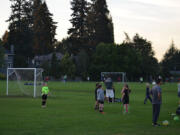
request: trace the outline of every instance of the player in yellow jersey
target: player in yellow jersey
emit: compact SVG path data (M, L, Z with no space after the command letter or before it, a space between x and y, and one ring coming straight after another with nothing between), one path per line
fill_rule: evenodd
M43 83L42 92L42 108L45 108L46 106L46 102L49 91L49 89L47 85L47 83Z

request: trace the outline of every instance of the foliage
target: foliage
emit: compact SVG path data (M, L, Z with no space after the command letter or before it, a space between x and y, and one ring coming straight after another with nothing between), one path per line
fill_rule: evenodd
M102 42L107 43L114 43L114 30L113 25L112 18L109 13L109 11L107 7L106 0L92 0L91 3L90 3L85 0L72 0L71 3L72 8L73 12L71 16L73 18L69 21L72 23L72 27L68 31L69 37L72 44L73 52L73 54L77 55L82 49L86 51L88 55L92 55L93 52L98 44Z
M77 68L76 72L77 70L77 75L83 77L83 79L86 79L88 75L88 68L90 64L90 59L88 55L85 50L81 50L77 55L76 60L76 70Z
M40 66L44 71L43 72L43 76L50 76L51 74L51 64L47 61L43 62Z
M147 39L145 39L137 34L135 34L135 37L134 35L133 40L129 40L127 35L126 38L126 39L130 41L128 43L134 50L135 48L135 51L139 53L141 58L142 59L139 67L141 71L139 75L139 76L143 76L147 81L151 75L152 76L154 77L157 76L160 72L159 63L158 65L158 60L155 58L153 48L152 50L152 45L150 41L147 41Z
M42 2L41 0L10 0L11 2L11 14L8 20L9 24L9 32L6 32L3 37L3 42L6 48L6 49L10 49L10 45L14 45L14 53L16 54L14 59L14 63L15 67L27 67L29 63L29 60L33 59L35 54L36 55L45 54L52 52L54 48L53 45L56 41L54 37L56 33L55 32L56 28L55 23L52 18L52 14L50 13L46 4L46 2Z
M3 45L6 45L8 43L8 39L9 33L8 31L5 31L4 35L2 37L2 41Z
M86 20L87 12L87 1L85 0L72 0L71 3L72 8L71 6L71 8L73 11L72 15L71 13L72 19L70 21L72 24L72 29L71 27L68 31L69 36L70 34L70 39L75 42L72 42L74 43L72 44L76 46L77 53L78 51L79 53L79 49L86 48L82 45L85 45L86 41L88 37L87 36L87 18Z
M164 55L163 60L162 58L161 65L163 74L167 77L170 77L170 71L180 71L180 50L178 50L175 46L173 41L171 45L170 46L170 47Z
M72 42L72 39L68 37L69 38L66 38L62 39L62 41L58 43L57 44L57 51L58 51L64 54L66 53L73 54L71 55L76 54L76 56L78 52L77 49L78 47L74 45L74 41L75 43L74 39Z
M14 44L14 48L15 54L19 54L17 55L15 55L15 67L20 67L28 64L28 59L33 57L32 52L32 15L31 17L32 9L32 1L30 0L10 0L11 2L11 14L8 20L7 21L9 22L9 26L8 41L5 47L10 50L10 46ZM23 59L20 57L24 57Z
M76 67L71 57L67 52L62 59L61 62L61 70L63 74L63 75L67 75L67 76L72 78L75 77Z
M35 55L40 55L47 54L53 51L54 50L54 46L53 45L56 41L55 37L56 33L56 22L53 21L52 16L53 16L49 11L46 2L44 2L42 3L37 0L34 4L33 9L33 32L34 36L33 37L34 45L33 47Z
M56 53L54 52L52 56L51 65L51 75L57 79L60 78L61 74L60 69L60 61L57 60Z
M137 76L140 72L140 70L138 66L141 61L140 55L133 49L131 47L124 44L120 45L110 44L106 44L102 43L97 46L96 51L93 56L93 62L92 62L90 71L93 76L90 78L99 79L100 79L100 73L103 72L126 72L127 74L130 78L137 77Z
M114 43L114 32L113 28L112 17L110 15L106 1L107 0L92 0L92 6L91 4L92 8L91 11L94 13L92 13L94 20L94 22L91 22L95 24L94 27L95 33L94 33L96 45L97 45L102 42L105 43Z
M3 66L4 62L4 49L2 45L3 44L0 38L0 68Z

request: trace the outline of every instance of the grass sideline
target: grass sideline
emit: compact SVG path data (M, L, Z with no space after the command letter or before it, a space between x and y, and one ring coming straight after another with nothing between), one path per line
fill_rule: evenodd
M51 91L52 96L48 98L47 103L47 108L41 108L41 98L21 97L5 97L6 81L0 81L0 135L153 135L178 135L179 133L180 121L173 121L170 115L171 113L175 112L178 104L177 89L177 83L170 83L162 85L163 97L163 103L160 114L159 122L164 120L168 120L171 124L167 127L152 127L152 105L148 102L145 106L143 102L145 95L145 83L142 84L138 83L129 83L130 88L132 92L130 96L130 114L123 115L122 110L121 104L117 103L111 104L105 103L105 114L103 115L99 113L93 109L94 105L94 92L95 82L70 82L66 83L58 82L49 82L48 84ZM120 92L122 88L122 84L115 83L116 97L120 97Z

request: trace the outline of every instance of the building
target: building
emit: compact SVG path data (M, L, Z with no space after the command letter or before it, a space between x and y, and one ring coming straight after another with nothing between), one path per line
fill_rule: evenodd
M13 68L14 66L14 54L15 56L14 51L14 46L12 45L10 50L5 50L4 53L4 64L2 68L0 68L0 73L6 74L7 68Z
M4 58L5 62L5 68L13 68L14 64L14 54L15 56L14 51L14 47L12 44L10 52L9 50L5 50L5 58L4 56L5 60Z
M45 62L51 62L53 54L54 53L52 53L45 55L35 56L33 60L32 61L32 62L35 68L36 67L40 67L40 65L41 65ZM60 59L62 59L64 55L60 53L55 53L56 55L57 60L60 61L62 60Z

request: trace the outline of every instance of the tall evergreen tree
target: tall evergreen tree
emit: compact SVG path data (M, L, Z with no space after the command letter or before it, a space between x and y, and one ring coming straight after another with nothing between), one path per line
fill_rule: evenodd
M9 24L8 45L7 43L5 47L9 49L12 44L14 45L15 53L15 66L18 67L23 67L27 66L29 57L32 57L32 35L32 28L31 30L32 24L32 15L31 17L32 9L32 1L30 0L10 0L11 2L11 15L7 21L11 24Z
M169 48L164 55L163 60L161 62L162 70L163 74L167 77L170 77L170 71L180 70L180 52L175 46L174 42L172 40L172 42Z
M71 3L71 7L72 5L71 10L74 12L71 14L72 18L70 21L72 24L72 29L71 27L68 31L69 36L70 34L70 38L73 44L74 48L76 51L76 53L80 51L81 48L85 49L86 47L88 36L87 35L87 5L88 4L86 0L72 0Z
M140 65L141 72L140 76L142 76L146 78L148 81L149 77L150 76L154 76L159 74L159 67L157 59L154 56L155 54L152 48L152 45L150 41L148 41L142 37L140 37L137 33L133 38L132 43L130 43L130 46L136 50L140 55L142 59L142 61Z
M56 41L55 37L56 33L56 22L54 22L52 16L53 16L49 11L46 2L42 2L38 0L36 0L34 1L33 12L33 30L34 38L33 36L34 41L34 45L33 47L35 55L40 55L47 54L53 51L54 48L53 45Z
M135 36L133 38L133 44L132 45L135 50L139 52L140 52L140 53L143 57L146 56L154 56L154 52L152 48L151 42L148 41L142 37L139 36L139 34L135 34Z
M94 21L95 29L94 27L95 33L95 39L94 39L96 43L96 45L102 42L107 43L114 43L114 32L112 18L110 15L106 1L107 0L91 0L92 2L92 11L94 15Z
M0 38L0 68L3 66L4 62L4 51L3 44Z

